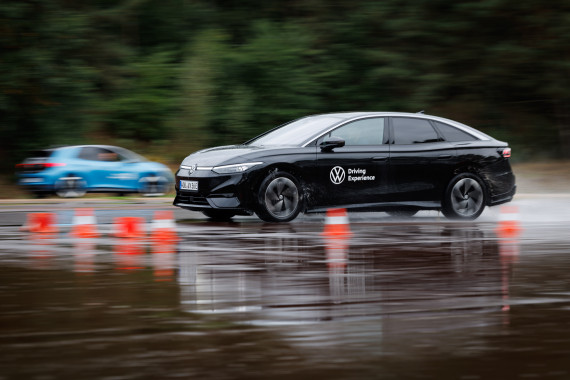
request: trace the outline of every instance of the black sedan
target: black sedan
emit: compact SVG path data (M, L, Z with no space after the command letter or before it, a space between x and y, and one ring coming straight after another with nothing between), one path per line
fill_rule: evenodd
M410 216L421 210L440 210L448 218L469 220L477 218L487 206L493 206L511 201L516 191L515 179L509 161L511 150L508 145L464 124L444 118L421 114L382 112L354 112L325 114L308 116L277 127L240 145L217 147L196 152L185 158L176 174L176 196L173 205L191 210L202 211L206 216L216 219L228 219L235 215L249 215L256 213L263 221L286 222L292 220L301 212L323 212L332 206L361 211L385 211L393 215Z

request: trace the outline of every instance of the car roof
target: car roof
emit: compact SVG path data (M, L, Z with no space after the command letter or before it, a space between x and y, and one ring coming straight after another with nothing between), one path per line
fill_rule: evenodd
M347 112L329 113L313 115L311 116L326 116L338 118L342 121L350 120L363 117L372 117L376 116L391 117L413 117L433 120L452 125L466 131L480 139L485 140L492 140L492 137L474 128L454 120L432 115L424 114L423 112L413 113L403 112L369 111L367 112Z
M77 148L89 147L106 148L116 148L125 149L115 146L109 145L89 144L85 144L81 145L74 145L60 146L47 149L45 150L59 150Z

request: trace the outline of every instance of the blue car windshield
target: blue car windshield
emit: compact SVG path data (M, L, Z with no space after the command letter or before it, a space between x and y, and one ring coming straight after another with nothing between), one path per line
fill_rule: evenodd
M342 120L341 118L333 117L329 115L323 116L313 116L305 117L284 125L266 133L245 143L245 145L262 146L268 146L291 145L299 146L308 141L320 133L325 131L327 127L332 126Z
M129 150L123 148L115 147L114 146L114 150L120 155L120 160L122 161L137 162L143 162L147 160L143 157Z

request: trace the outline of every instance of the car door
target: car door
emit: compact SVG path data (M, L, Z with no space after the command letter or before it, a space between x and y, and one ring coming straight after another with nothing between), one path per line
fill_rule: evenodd
M387 183L389 148L387 141L387 127L386 118L380 117L360 119L348 122L320 137L317 141L317 148L326 140L333 137L345 140L345 146L327 150L317 149L317 181L319 191L315 194L316 202L319 206L346 206L363 205L381 202L387 189Z
M113 174L115 186L117 189L130 190L128 191L139 189L141 185L139 182L140 177L145 174L145 170L148 166L149 162L144 162L144 159L136 154L126 149L117 147L108 147L108 149L114 153L115 164L114 169L114 174Z
M448 180L457 160L455 148L452 144L446 142L433 126L430 120L419 117L393 117L389 119L391 124L390 151L390 175L394 180L397 190L392 199L396 201L440 201Z
M87 161L91 167L90 174L90 182L92 187L99 190L110 189L121 189L128 188L128 183L137 177L133 174L126 163L122 161L120 154L106 147L92 146L83 147L79 157Z

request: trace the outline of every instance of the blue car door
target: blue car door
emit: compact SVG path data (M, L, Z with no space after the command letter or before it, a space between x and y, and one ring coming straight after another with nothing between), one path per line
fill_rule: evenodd
M132 188L137 176L125 167L127 165L121 160L121 156L116 152L105 147L92 146L88 146L83 148L78 157L83 160L84 164L88 169L87 175L90 188L96 190L119 189L125 189Z

